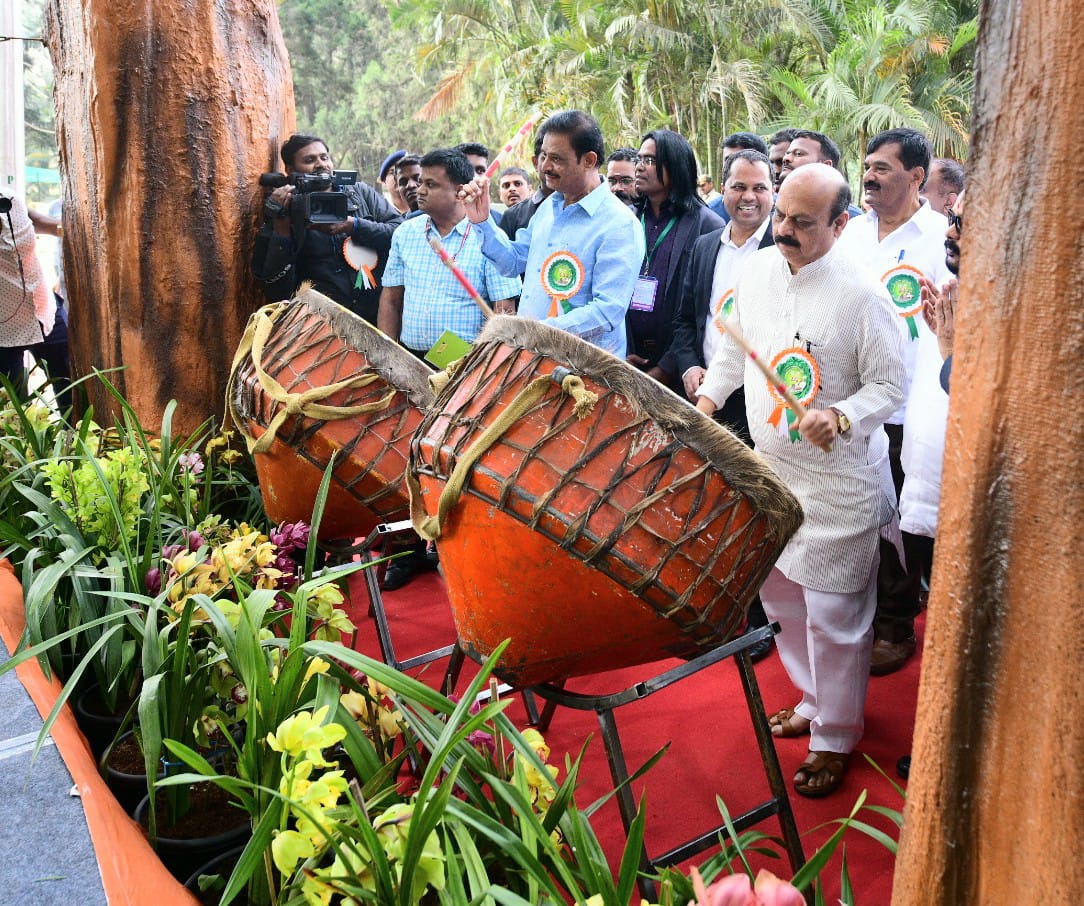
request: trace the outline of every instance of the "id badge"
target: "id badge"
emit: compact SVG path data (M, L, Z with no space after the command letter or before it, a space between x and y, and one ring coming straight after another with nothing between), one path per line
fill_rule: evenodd
M630 308L637 311L650 312L654 310L658 284L658 280L650 276L640 276L637 280L632 297Z

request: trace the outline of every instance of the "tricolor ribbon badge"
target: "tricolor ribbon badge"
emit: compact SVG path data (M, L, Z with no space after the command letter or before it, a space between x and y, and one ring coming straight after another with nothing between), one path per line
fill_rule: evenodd
M819 390L820 382L819 367L810 353L798 346L781 351L770 363L770 369L791 392L797 401L808 408ZM786 403L782 395L772 381L767 381L770 392L777 404L767 419L768 423L782 432L787 432L792 443L802 439L797 427L797 416ZM780 425L785 412L786 429Z
M922 311L920 278L924 275L912 265L898 264L885 273L881 279L898 314L906 320L911 341L918 338L918 327L916 318Z
M354 242L349 236L343 243L342 248L343 257L350 266L358 272L355 283L355 287L360 289L369 290L376 288L378 284L374 269L377 265L379 259L375 251Z
M722 293L716 303L714 319L714 323L720 334L725 334L726 330L726 323L730 318L733 312L735 300L733 287Z
M569 251L557 251L549 256L543 263L540 274L541 282L544 290L551 299L551 306L547 317L556 317L571 310L567 300L576 294L584 283L585 269L578 257Z

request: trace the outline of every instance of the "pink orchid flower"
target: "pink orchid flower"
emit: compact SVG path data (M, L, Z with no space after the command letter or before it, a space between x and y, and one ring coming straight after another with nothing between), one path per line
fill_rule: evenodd
M705 888L698 871L694 867L692 874L697 900L692 906L806 906L802 895L794 886L763 869L758 874L754 885L745 874L733 875L717 881Z

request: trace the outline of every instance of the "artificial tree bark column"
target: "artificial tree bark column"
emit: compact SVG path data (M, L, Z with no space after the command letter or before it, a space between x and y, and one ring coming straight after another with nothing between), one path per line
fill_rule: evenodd
M1084 394L1084 257L1084 200L1073 158L1084 142L1078 99L1084 94L1078 37L1084 29L1084 6L1072 0L989 0L982 6L973 119L972 172L967 191L962 250L961 293L938 535L905 825L895 876L893 906L1077 902L1084 885L1080 841L1084 835L1084 732L1080 674L1084 651L1084 562L1080 540L1084 518L1084 424L1079 413Z
M278 148L294 125L292 81L274 0L52 0L48 12L47 39L55 70L58 135L64 179L64 249L74 372L126 367L110 376L150 431L156 428L170 398L180 401L175 425L189 431L212 414L221 419L229 366L248 316L262 300L249 271L249 258L258 221L258 174L276 166ZM93 379L86 385L96 411L117 409L110 395Z

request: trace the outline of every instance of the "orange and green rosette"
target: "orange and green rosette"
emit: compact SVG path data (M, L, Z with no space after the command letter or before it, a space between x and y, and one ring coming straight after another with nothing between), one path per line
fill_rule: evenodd
M924 276L921 271L911 265L897 264L883 275L881 279L899 316L907 321L909 336L912 341L918 338L918 327L916 319L922 310L920 277Z
M726 323L730 318L733 312L735 301L734 289L730 288L721 294L714 307L715 312L713 322L720 334L726 334Z
M791 392L797 401L808 409L820 388L820 374L818 364L808 351L798 346L782 350L770 363L770 369ZM796 442L802 439L797 427L797 417L787 404L782 395L771 380L766 382L776 405L767 420L769 424L780 430L784 414L790 441Z
M540 274L541 282L544 290L551 299L551 306L548 317L555 317L572 309L567 300L576 294L583 285L585 274L584 266L575 254L563 250L552 253L543 263Z

